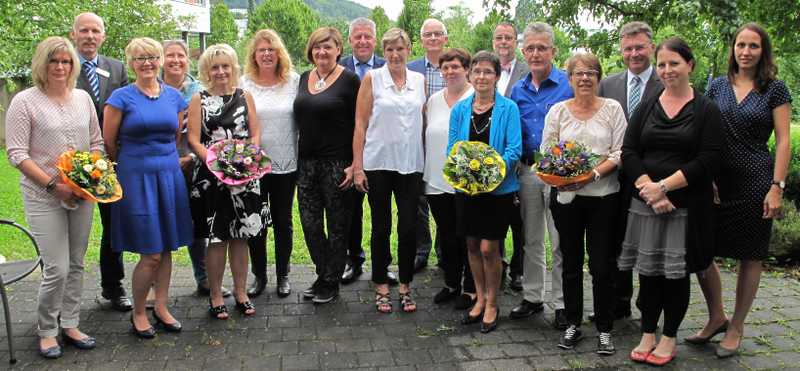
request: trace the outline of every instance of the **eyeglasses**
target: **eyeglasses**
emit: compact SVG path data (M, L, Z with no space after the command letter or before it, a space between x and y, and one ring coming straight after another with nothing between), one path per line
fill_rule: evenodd
M436 38L440 38L446 35L446 33L441 31L436 31L432 32L426 32L422 33L422 37L427 39Z
M494 40L499 42L502 41L513 41L516 39L512 36L508 35L496 35L498 36L494 36Z
M599 75L599 72L595 70L588 70L584 71L573 71L570 75L575 76L582 78L591 78Z
M161 56L142 56L138 57L133 57L132 59L135 63L144 64L145 62L149 62L153 63L159 60Z
M496 75L496 71L489 69L472 69L471 74L477 77L478 76L492 76Z
M645 45L633 45L635 46L631 46L623 48L622 51L623 53L628 54L635 52L640 53L644 50L645 50L647 46Z
M72 65L72 60L70 59L61 59L63 60L55 59L51 59L47 62L50 64L57 65Z
M524 52L528 54L532 54L536 52L543 53L547 52L548 51L553 48L552 46L540 45L529 45L523 49L523 53Z

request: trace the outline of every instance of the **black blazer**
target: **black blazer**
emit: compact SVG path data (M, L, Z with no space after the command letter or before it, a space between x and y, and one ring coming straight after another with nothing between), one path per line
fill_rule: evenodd
M628 104L627 87L628 69L624 71L604 78L599 85L598 95L602 97L614 99L618 101L623 108L626 120L630 121L630 118L627 105ZM645 85L645 93L641 100L642 103L649 98L659 94L663 87L658 77L654 68L649 79Z
M100 96L98 100L94 98L87 76L80 65L81 72L77 81L77 88L87 91L93 99L101 129L103 126L103 110L105 102L114 90L128 84L127 70L124 64L118 60L100 55L98 55L98 64L97 68L108 72L108 78L101 73L97 73L99 84L99 90Z
M693 273L706 269L714 258L714 232L715 228L714 215L712 182L720 168L720 157L723 144L722 118L718 106L711 100L695 89L693 103L695 140L690 156L692 160L681 169L688 182L687 190L688 196L688 218L686 238L686 263L687 273ZM651 115L663 89L659 89L658 93L643 101L632 117L628 125L622 147L622 163L626 177L625 188L627 192L628 205L635 189L633 184L637 178L646 173L641 161L641 156L645 150L640 143L642 128L647 119Z
M348 55L343 57L339 59L339 64L343 66L347 69L357 74L354 63L352 55ZM377 55L373 54L374 57L374 61L372 69L376 69L381 67L385 64L385 60Z

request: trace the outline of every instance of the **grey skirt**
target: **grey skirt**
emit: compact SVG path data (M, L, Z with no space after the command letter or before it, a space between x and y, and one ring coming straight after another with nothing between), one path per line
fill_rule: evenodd
M621 253L618 259L618 266L620 270L626 271L634 269L640 274L646 276L663 276L669 279L678 279L686 277L686 234L688 218L688 211L684 208L679 208L667 214L657 214L645 203L633 197L630 205L626 232Z

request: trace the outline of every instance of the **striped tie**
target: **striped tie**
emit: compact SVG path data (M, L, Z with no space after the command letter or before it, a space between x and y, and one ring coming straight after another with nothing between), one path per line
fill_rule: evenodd
M640 102L641 98L641 80L639 76L634 76L633 81L633 85L631 88L628 101L628 110L629 116L633 114L638 106Z
M97 76L95 63L92 61L85 61L83 64L83 69L89 82L91 86L93 95L96 100L99 100L99 81Z

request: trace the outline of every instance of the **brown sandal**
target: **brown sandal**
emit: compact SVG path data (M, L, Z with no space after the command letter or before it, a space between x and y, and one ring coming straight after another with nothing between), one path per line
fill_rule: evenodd
M399 294L400 298L400 302L403 312L408 313L416 312L417 306L416 302L413 299L410 291L405 293L400 292Z
M388 314L392 312L392 306L390 298L389 293L383 294L376 292L376 301L375 299L376 308L379 313L383 313Z

